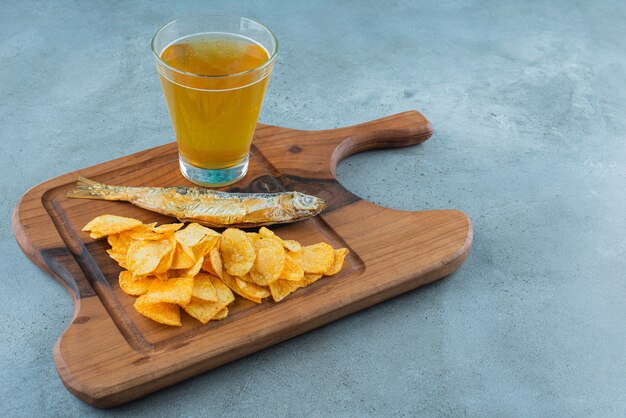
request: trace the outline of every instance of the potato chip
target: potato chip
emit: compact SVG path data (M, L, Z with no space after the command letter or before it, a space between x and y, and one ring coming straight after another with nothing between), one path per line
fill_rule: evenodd
M107 252L111 258L117 262L119 266L125 269L127 268L126 265L126 253L118 253L114 251L112 250L114 249L108 249Z
M144 295L146 299L151 302L163 302L184 305L188 304L191 298L193 289L194 278L190 276L183 277L171 278L165 280L155 279L151 284L148 292Z
M292 281L300 281L304 276L304 272L301 267L297 264L289 254L286 254L285 261L282 269L278 279L282 279Z
M269 285L270 292L272 297L275 302L279 302L291 293L301 287L299 282L284 280L280 279L273 282Z
M249 272L253 265L256 255L252 244L246 233L238 229L228 228L223 232L220 247L223 265L228 274L236 276L243 276Z
M132 239L130 235L134 230L130 230L128 231L124 231L120 233L116 234L112 234L107 237L108 242L114 252L122 254L126 254L129 246Z
M247 232L246 234L248 238L249 238L254 248L256 248L256 242L262 238L260 234L252 232Z
M204 238L192 248L193 251L196 257L206 256L212 249L218 245L220 241L220 237L211 236L207 236Z
M133 231L130 233L130 237L134 240L158 240L166 238L164 234L160 233L153 232L152 230L144 230L142 231Z
M235 298L232 292L228 286L220 279L214 276L210 276L211 281L216 290L218 301L225 305L229 305L230 303L234 302Z
M155 321L166 325L181 326L180 310L178 305L171 303L153 302L148 299L147 294L138 297L134 304L135 309L141 314Z
M211 281L210 275L202 273L199 273L194 277L192 293L192 297L195 298L213 302L218 302L217 292L214 286Z
M279 237L272 231L265 227L261 227L258 234L264 238L273 239L277 241L284 247L291 251L298 252L302 250L301 244L294 240L283 240Z
M178 242L177 241L172 262L171 269L187 269L191 267L195 264L196 260L195 254L193 252L190 247L187 246Z
M222 280L231 290L239 295L244 298L256 303L260 304L262 301L262 299L250 294L249 294L240 288L236 280L236 278L230 275L225 271Z
M169 240L171 246L171 250L161 259L161 261L153 273L160 274L167 273L170 269L172 265L174 256L175 250L177 243L173 234L169 233L164 237Z
M225 307L215 315L211 320L221 320L226 318L228 314L228 307Z
M152 231L152 230L155 226L156 228L157 222L153 222L148 224L143 224L125 232L131 233L138 232L145 232Z
M248 295L253 296L251 297L262 299L270 296L269 290L265 287L260 286L252 282L249 275L242 277L235 277L235 281L241 290Z
M118 242L120 233L116 233L118 234L112 234L108 236L107 237L107 241L109 245L110 245L112 249L117 245L117 240Z
M199 243L203 239L207 236L215 236L219 237L218 233L210 229L196 223L191 223L185 228L181 230L176 231L175 233L177 241L192 248Z
M282 242L284 247L290 251L295 252L301 252L302 248L301 244L297 241L293 240L283 240Z
M323 274L317 274L305 273L304 277L299 283L300 287L304 287L314 283L323 276L321 275Z
M197 275L200 271L201 267L203 263L204 257L200 256L195 262L193 266L187 269L175 270L176 271L172 270L177 276L189 276L193 277Z
M225 307L224 303L207 301L200 299L196 298L192 298L188 304L183 306L183 309L191 316L195 318L205 325L208 322L221 312Z
M153 226L157 223L155 222L151 224L143 224L139 226L129 230L121 232L119 235L125 235L125 238L129 240L136 239L144 239L148 240L153 239L161 239L165 237L161 234L158 234L152 231Z
M260 228L258 234L259 235L264 238L278 238L273 231L269 230L268 228L263 226L263 227Z
M143 223L136 219L112 215L103 215L95 218L82 228L82 231L90 231L90 237L93 239L98 239L108 235L115 234L143 225Z
M221 278L223 274L223 269L220 252L218 248L214 247L209 253L209 257L205 257L203 262L202 269L209 273L213 275Z
M133 228L133 231L151 231L157 224L157 222L153 222L148 224L143 224L135 228Z
M330 268L326 270L323 274L326 275L332 275L338 273L341 269L343 265L345 257L349 252L349 250L345 248L341 248L334 251L334 258L333 263Z
M283 299L291 293L299 288L305 287L317 281L317 280L323 276L320 274L312 274L306 273L300 281L291 281L280 279L270 284L269 286L272 297L276 303Z
M271 239L261 239L256 244L258 251L252 268L250 271L250 276L253 282L261 286L265 286L278 279L285 262L285 253L283 247L277 240Z
M131 295L138 296L147 293L149 288L151 284L154 279L144 276L133 276L131 272L125 270L119 273L119 286L126 294Z
M331 267L334 259L334 249L329 244L322 242L316 244L303 247L302 253L292 253L295 262L301 266L305 273L313 273L322 274Z
M168 239L161 239L163 240L151 241L132 240L126 255L126 264L128 269L136 275L148 275L154 272L163 258L169 255L173 248L172 242Z
M161 280L165 280L169 279L170 275L169 277L169 272L167 273L154 274L154 277L157 279Z
M152 227L152 231L156 233L161 233L174 232L178 230L184 226L184 223L173 223L171 224L164 224L157 227Z

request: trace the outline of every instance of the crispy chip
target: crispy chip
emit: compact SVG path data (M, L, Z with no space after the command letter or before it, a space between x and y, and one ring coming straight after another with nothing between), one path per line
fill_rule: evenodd
M220 279L214 276L210 276L211 281L216 290L218 301L225 305L229 305L230 303L234 302L235 298L232 292L228 286Z
M120 233L116 233L118 234L112 234L108 236L107 235L107 240L108 244L112 247L110 248L113 249L118 246L119 237L120 237ZM122 247L120 244L119 246Z
M188 276L192 277L196 276L199 272L201 268L203 263L204 257L200 256L195 262L193 266L187 269L176 270L175 273L179 276Z
M196 223L192 223L182 230L176 231L176 238L178 242L190 248L193 252L195 257L205 256L208 253L219 243L220 235L216 232L210 229Z
M192 248L208 235L213 236L219 236L218 233L210 229L196 223L191 223L185 228L181 230L176 231L175 233L177 241Z
M215 247L209 252L209 257L205 257L202 267L202 269L209 273L213 275L221 278L223 274L223 268L220 254L219 249Z
M228 274L236 276L243 276L249 272L253 265L256 255L252 244L246 233L238 229L228 228L223 232L220 247L223 265Z
M291 293L299 288L305 287L317 281L317 280L323 276L320 274L304 274L304 277L299 281L291 281L280 279L270 284L269 286L272 297L275 302L279 302Z
M143 225L143 223L136 219L112 215L103 215L95 218L82 228L82 231L90 231L90 237L94 239L101 238L108 235L115 234Z
M248 238L249 238L254 248L256 248L256 242L262 238L260 234L252 232L247 232L246 234Z
M277 237L274 232L265 227L261 227L259 230L258 235L259 235L264 238L277 238Z
M190 276L183 277L171 278L165 280L155 279L151 284L149 289L145 296L147 301L154 302L164 302L184 305L188 304L191 298L193 289L194 278Z
M164 224L157 227L153 227L152 230L153 232L158 233L174 232L180 229L185 224L183 223L173 223L171 224Z
M283 247L277 240L271 239L260 239L256 245L258 252L252 268L250 271L250 276L253 282L261 286L265 286L278 279L285 262L285 253Z
M171 269L187 269L191 267L195 264L196 260L195 254L193 252L190 247L187 246L178 242L177 241L172 262Z
M177 243L173 234L169 232L165 238L169 240L171 246L171 250L161 259L161 261L157 267L154 272L156 274L160 274L167 273L170 268L171 268L173 261L175 250Z
M225 307L224 303L207 301L200 299L196 298L192 298L189 304L183 306L183 309L191 316L195 318L205 325L208 322L220 313Z
M171 303L152 302L148 299L147 294L138 297L134 304L135 309L141 314L157 322L168 325L177 326L181 326L180 310L178 305Z
M198 243L192 249L196 257L206 256L210 251L218 245L220 241L220 237L211 236L207 236Z
M284 280L280 279L275 281L269 285L270 292L272 297L275 302L279 302L291 293L301 287L299 282Z
M194 278L192 294L192 297L199 299L206 300L204 301L218 302L217 292L214 286L211 281L211 277L209 274L199 273Z
M145 294L148 290L151 284L154 279L143 276L139 276L133 277L132 273L125 270L119 273L119 286L126 294L131 295L137 296Z
M119 266L125 269L127 268L126 265L126 253L118 253L114 251L112 250L114 249L108 249L107 252L111 258L117 262Z
M228 314L228 307L225 307L215 315L211 320L221 320L226 318Z
M333 263L330 268L326 270L323 274L329 276L327 275L332 275L338 273L341 269L343 265L345 257L349 252L349 250L345 248L341 248L334 251L334 258Z
M297 252L301 251L302 247L301 247L300 243L294 240L283 240L272 231L265 227L261 227L258 234L264 238L273 239L277 241L284 247L291 251Z
M157 224L157 222L153 222L148 224L143 224L133 229L133 231L151 231Z
M286 254L285 261L283 267L279 276L279 279L282 279L292 281L300 281L304 276L304 272L301 267L297 264L289 254Z
M299 283L300 287L304 287L314 283L323 276L321 275L323 274L317 274L305 273L304 277Z
M174 248L170 239L161 239L163 240L151 241L132 240L126 255L126 263L128 270L137 275L148 275L154 272L163 258L169 255Z
M107 237L108 242L114 252L122 254L126 254L128 250L130 243L133 239L129 236L134 230L130 230L128 231L124 231L120 233L116 234L112 234Z
M158 240L166 238L165 234L153 232L152 230L144 230L142 231L135 231L131 232L130 237L134 240Z
M225 271L222 280L232 291L238 294L242 297L256 303L260 304L262 301L262 299L248 293L241 289L238 284L236 278L230 275Z
M293 252L301 252L302 248L301 244L297 241L293 240L283 240L282 242L284 247Z
M235 277L235 281L241 290L248 295L253 296L251 297L262 299L270 296L269 290L265 287L260 286L252 282L250 277L251 276L247 275L243 277Z
M303 247L302 253L293 253L291 254L296 262L301 266L305 273L313 273L322 274L331 267L334 259L334 249L329 244L322 242L316 244Z

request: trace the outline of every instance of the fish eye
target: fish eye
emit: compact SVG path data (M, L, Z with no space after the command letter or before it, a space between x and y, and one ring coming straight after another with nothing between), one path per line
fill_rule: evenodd
M294 204L297 208L301 208L305 209L313 205L315 200L313 196L301 194L302 193L297 193L294 198Z

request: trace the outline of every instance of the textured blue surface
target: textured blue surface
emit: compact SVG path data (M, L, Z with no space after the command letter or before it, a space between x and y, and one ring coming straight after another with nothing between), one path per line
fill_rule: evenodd
M367 415L496 416L625 416L626 407L626 4L622 1L479 1L219 2L195 1L160 2L3 1L0 16L0 261L3 289L0 293L0 402L3 416L139 416L363 416ZM171 141L172 133L148 44L157 27L177 16L196 12L227 12L257 18L275 31L281 42L281 52L261 118L264 123L307 129L330 128L362 122L409 109L420 109L438 130L430 141L414 148L372 152L349 158L339 166L338 176L347 189L375 203L405 210L459 208L474 220L475 243L465 266L446 279L112 411L99 411L80 402L64 389L54 369L51 348L72 317L72 304L64 289L26 260L13 240L9 219L12 207L26 188L57 175Z

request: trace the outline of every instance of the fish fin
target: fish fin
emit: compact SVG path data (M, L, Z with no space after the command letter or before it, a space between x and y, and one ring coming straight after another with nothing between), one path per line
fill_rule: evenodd
M69 198L76 198L99 199L106 199L102 194L97 193L93 186L100 184L98 183L79 175L76 187L72 190L68 191L67 196Z
M77 185L79 186L84 185L93 186L97 185L101 185L102 184L95 181L84 177L80 175L78 177Z
M76 187L72 190L68 191L67 197L72 198L92 199L111 200L127 200L126 197L120 194L117 187L100 183L79 175Z

